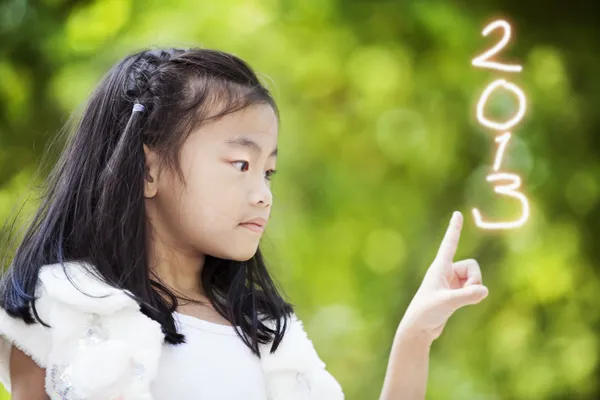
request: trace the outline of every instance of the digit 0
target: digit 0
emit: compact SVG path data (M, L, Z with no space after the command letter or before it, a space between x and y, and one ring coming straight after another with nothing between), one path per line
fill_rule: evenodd
M517 124L524 116L526 109L526 99L524 93L519 87L512 83L508 82L504 79L499 79L489 84L484 90L477 104L477 120L483 125L489 128L499 131L504 131L509 130ZM512 118L504 122L496 122L489 119L484 115L484 110L490 95L499 88L503 88L512 92L517 96L519 103L518 110Z

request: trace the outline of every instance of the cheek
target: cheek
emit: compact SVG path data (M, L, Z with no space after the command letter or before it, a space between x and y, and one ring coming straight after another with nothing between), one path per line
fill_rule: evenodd
M240 187L234 183L235 177L219 171L213 165L212 169L208 167L198 169L198 173L190 174L187 178L187 185L184 189L180 203L182 222L187 225L195 232L204 232L208 233L230 228L237 225L240 221L241 201L241 194L235 189Z

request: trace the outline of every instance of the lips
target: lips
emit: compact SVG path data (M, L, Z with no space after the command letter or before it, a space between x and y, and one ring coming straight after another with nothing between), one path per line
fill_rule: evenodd
M254 218L246 221L239 224L241 226L253 232L258 233L262 233L264 230L267 223L267 219L262 217L256 217Z
M255 232L259 233L264 231L264 227L265 226L254 223L243 223L239 225L243 227L244 227L254 232Z
M267 223L267 221L266 219L261 217L258 217L241 223L241 225L250 224L256 225L262 228L264 228Z

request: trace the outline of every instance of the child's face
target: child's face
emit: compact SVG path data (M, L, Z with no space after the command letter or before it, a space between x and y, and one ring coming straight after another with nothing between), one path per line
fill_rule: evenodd
M170 246L189 254L202 253L221 258L243 261L251 258L256 252L262 233L253 231L239 224L257 217L269 218L273 200L268 177L276 165L276 156L271 154L277 148L278 132L278 120L272 108L267 105L255 105L203 126L188 137L181 150L180 162L186 186L179 180L174 172L162 172L146 190L153 197L147 200L148 214L155 229ZM244 137L256 143L260 148L227 142Z

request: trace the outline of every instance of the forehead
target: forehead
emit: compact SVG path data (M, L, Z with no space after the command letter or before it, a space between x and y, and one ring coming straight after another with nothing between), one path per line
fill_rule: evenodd
M257 142L263 147L271 147L276 144L278 133L278 121L275 113L271 106L264 104L251 106L225 116L201 129L206 132L205 139L213 142L217 142L226 145L241 136L248 137Z

